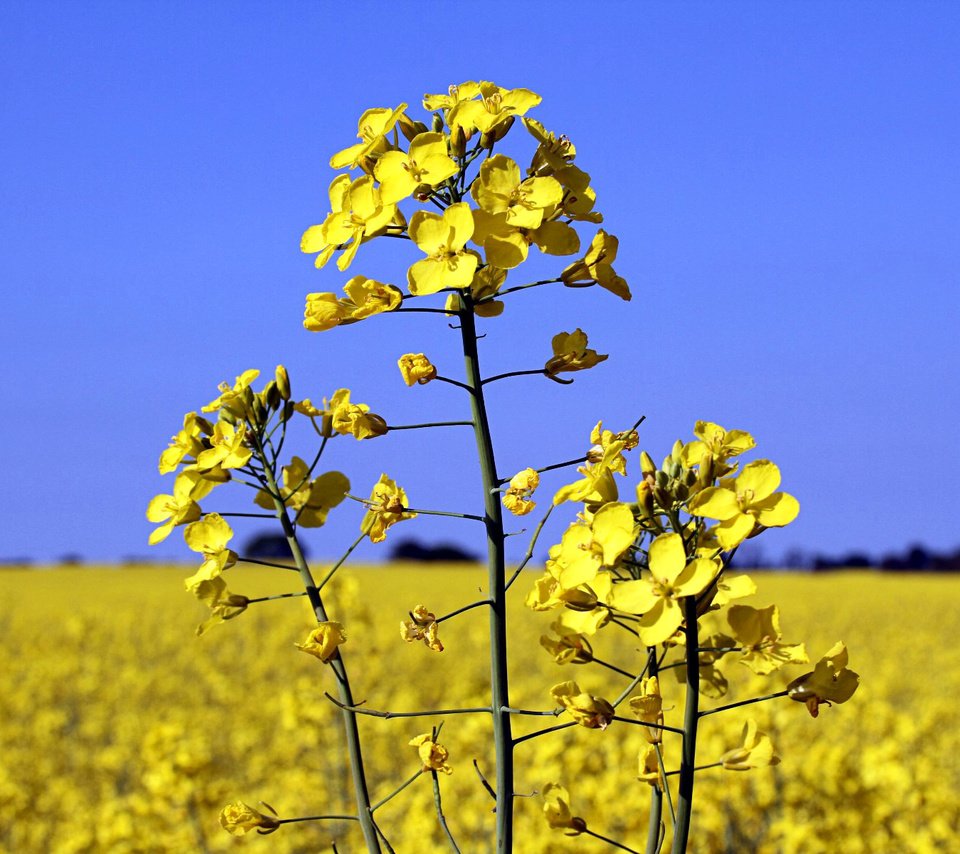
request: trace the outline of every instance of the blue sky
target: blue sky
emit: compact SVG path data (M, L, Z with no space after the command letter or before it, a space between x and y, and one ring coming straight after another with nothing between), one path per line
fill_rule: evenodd
M3 4L0 64L0 254L6 479L0 556L50 561L68 552L101 561L136 555L190 559L177 537L150 552L144 509L150 497L171 487L156 471L156 458L186 413L214 397L216 384L250 367L289 366L296 396L324 397L343 385L394 423L463 416L466 403L453 387L403 387L394 360L405 351L426 351L446 374L457 376L456 336L432 315L384 317L316 336L300 326L306 292L339 289L347 278L331 265L320 272L298 248L301 232L326 216L329 155L352 143L362 110L407 101L419 117L421 96L471 78L530 88L544 97L533 116L576 142L579 165L591 173L607 228L622 241L617 268L634 291L629 305L600 290L536 290L511 298L504 317L484 323L483 360L491 372L543 365L553 333L581 326L609 361L566 387L529 377L490 387L501 474L578 456L595 421L620 429L646 414L641 443L658 460L702 418L752 432L803 507L797 522L758 541L770 558L794 548L835 554L857 549L876 556L919 541L940 550L960 546L948 490L960 480L960 458L948 440L960 414L957 385L960 225L960 7L947 3L553 3L534 14L524 4L366 3L62 3ZM383 470L405 486L415 506L476 512L480 504L470 431L451 430L335 444L329 459L365 494ZM391 533L482 548L481 532L458 520L421 519ZM353 539L362 509L349 505L308 541L315 556L337 555ZM402 284L408 254L375 244L361 248L354 271ZM242 489L213 508L245 509ZM386 550L367 547L360 557L379 560ZM622 490L632 496L636 464ZM516 556L527 542L510 539Z

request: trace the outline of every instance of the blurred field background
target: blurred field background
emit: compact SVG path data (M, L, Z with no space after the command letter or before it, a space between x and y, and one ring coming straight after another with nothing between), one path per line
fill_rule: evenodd
M362 839L348 823L288 824L271 836L234 839L217 826L218 811L231 800L268 801L284 817L351 811L351 798L335 711L323 696L333 675L317 661L293 648L311 626L302 599L263 603L199 639L193 633L206 611L182 589L186 569L58 569L0 571L1 694L0 698L0 852L331 851L334 840L341 854L362 850ZM814 661L837 640L846 641L862 686L850 702L811 719L802 705L783 699L703 719L697 761L709 763L737 744L748 713L772 736L782 763L743 774L714 769L699 774L692 850L707 852L890 852L955 850L960 838L960 731L956 704L960 691L958 583L955 577L844 572L809 575L753 572L760 589L751 604L779 603L784 641L804 641ZM330 615L346 624L348 639L343 651L359 699L372 708L402 710L484 703L486 612L479 608L442 625L443 654L400 641L398 626L408 610L421 602L439 614L474 600L485 579L479 568L427 568L403 565L345 571L332 582ZM604 732L572 728L518 746L518 793L532 793L551 780L570 789L573 810L595 830L643 850L650 788L636 779L640 730L615 723ZM549 688L570 678L592 693L615 697L625 680L600 668L556 666L537 642L553 618L522 607L536 573L527 573L512 587L513 705L549 709ZM442 780L445 812L464 853L490 851L491 806L471 762L493 774L485 716L448 718L440 740L450 751L454 774ZM440 721L431 718L362 721L372 797L381 798L419 768L409 739ZM424 777L376 813L398 853L446 850L435 819L428 776ZM542 819L540 798L521 798L517 809L518 852L606 851L604 843L550 831ZM296 590L296 580L277 570L234 568L227 573L231 590L253 596ZM763 681L732 661L724 666L732 687L724 703L782 689L802 668L788 668ZM596 655L632 668L638 654L626 634L607 630L598 636ZM555 722L541 718L520 721L520 733ZM677 767L679 747L667 741L667 767ZM680 693L664 674L665 707ZM665 722L675 724L681 710L673 707Z

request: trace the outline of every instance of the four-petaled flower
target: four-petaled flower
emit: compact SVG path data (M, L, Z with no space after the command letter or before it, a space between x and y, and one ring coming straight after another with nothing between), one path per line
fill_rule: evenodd
M502 502L509 512L517 516L526 515L532 511L536 505L532 498L533 493L539 485L540 480L538 472L531 468L527 468L515 474L510 480L508 488L503 495Z
M421 639L429 649L438 652L442 652L444 647L438 636L438 625L435 614L427 609L424 605L419 605L410 612L411 620L401 622L400 630L401 636L406 642L411 643Z
M632 297L625 279L616 274L612 266L618 252L618 239L599 228L585 257L568 266L561 274L561 278L567 286L581 286L596 283L622 299L629 301Z
M776 765L780 762L780 758L776 753L768 734L758 731L756 720L749 719L744 726L741 746L726 752L721 758L722 767L727 770L740 771L745 771L753 768Z
M820 704L842 703L848 701L859 685L859 674L847 668L848 656L845 644L838 642L817 663L813 672L805 674L792 681L787 687L788 695L791 699L805 704L812 717L818 717Z
M587 336L581 329L577 328L571 333L561 332L553 337L551 343L554 355L546 363L544 368L546 375L552 377L561 372L572 372L588 369L606 360L609 356L598 354L595 350L586 348L588 341Z
M437 132L420 133L411 141L408 153L395 150L385 152L379 159L373 172L380 183L381 200L386 204L397 202L410 196L419 186L436 187L458 171L457 163L448 155L447 139L444 134Z
M542 790L544 816L550 828L562 830L569 836L578 836L587 829L587 823L582 817L573 816L570 809L568 792L562 785L555 783L547 783Z
M255 829L261 833L270 832L277 829L280 825L280 821L276 818L261 813L243 802L235 802L224 807L219 816L219 823L230 835L241 836Z
M424 733L415 737L408 742L409 745L417 748L423 771L441 772L449 775L453 770L447 762L449 753L447 749L433 740L434 736L430 733Z
M437 369L423 353L416 354L409 353L399 357L398 366L406 386L411 386L415 384L426 384L437 376Z
M378 482L374 486L367 503L368 509L361 523L361 531L368 536L373 543L382 542L389 527L403 520L415 518L417 514L406 509L407 496L404 490L385 474L382 474Z
M470 285L478 264L477 255L464 249L474 230L474 221L469 205L461 202L449 206L441 215L419 209L410 220L409 236L428 257L414 263L408 270L408 287L411 294L417 296L435 293L444 288L464 288Z
M327 662L336 654L338 647L346 641L346 635L342 624L335 621L325 621L318 624L308 635L304 642L294 644L298 649L315 657L323 662Z
M571 715L576 723L587 728L596 729L605 729L613 719L616 713L612 705L602 697L598 697L582 691L577 683L572 680L554 685L550 693L555 702Z

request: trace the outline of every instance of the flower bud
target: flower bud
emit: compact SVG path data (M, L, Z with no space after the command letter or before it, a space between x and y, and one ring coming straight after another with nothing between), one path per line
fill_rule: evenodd
M276 369L275 380L277 387L283 400L288 401L291 396L291 392L288 373L283 365L278 365Z
M452 157L463 158L466 152L466 144L469 137L462 126L457 126L451 136L450 151Z
M482 134L480 140L480 144L482 148L488 149L492 148L495 143L503 139L505 135L509 132L515 120L515 116L511 116L504 121L500 122L490 130Z
M404 112L399 118L397 124L401 132L408 142L412 142L417 135L427 131L427 127L423 122L411 120Z
M260 400L269 410L275 410L279 409L282 403L280 392L275 381L271 380L266 385L261 393Z
M431 127L433 132L442 132L444 127L444 122L443 117L441 113L438 112L433 114Z
M657 467L652 459L646 451L641 451L640 460L641 471L644 476L656 474L657 470Z

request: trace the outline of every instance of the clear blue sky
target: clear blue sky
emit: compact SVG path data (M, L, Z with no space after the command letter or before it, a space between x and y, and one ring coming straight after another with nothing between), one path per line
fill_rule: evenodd
M795 547L835 554L859 548L875 556L920 541L941 550L960 546L960 532L949 496L960 481L960 457L950 439L960 418L957 381L960 304L960 6L954 3L481 3L21 3L0 9L0 259L5 480L0 556L48 561L71 551L97 561L132 555L190 559L178 536L150 552L144 506L173 482L156 474L156 458L187 412L210 400L218 382L251 367L290 366L297 396L323 397L343 385L395 423L462 415L464 404L454 387L403 387L394 363L401 352L425 350L449 375L457 371L456 336L432 315L386 317L316 336L300 327L305 293L340 289L346 277L332 265L320 272L299 250L300 233L328 212L329 155L352 142L361 110L408 101L418 114L421 95L477 78L534 89L545 99L533 116L573 139L622 251L617 266L635 294L628 306L604 292L537 289L512 299L503 318L485 323L484 358L491 371L542 366L552 333L581 326L610 361L565 388L535 377L491 387L501 474L577 456L597 418L619 429L646 414L641 443L658 459L701 418L752 431L803 506L798 522L759 541L771 558ZM480 503L470 434L453 430L421 439L400 433L371 442L338 441L331 459L364 494L383 470L406 487L413 505L476 512ZM467 522L421 519L391 533L482 548L480 533ZM350 505L309 540L314 555L336 555L353 538L361 510ZM362 247L356 271L399 283L411 259L393 247ZM219 509L243 509L241 489Z

